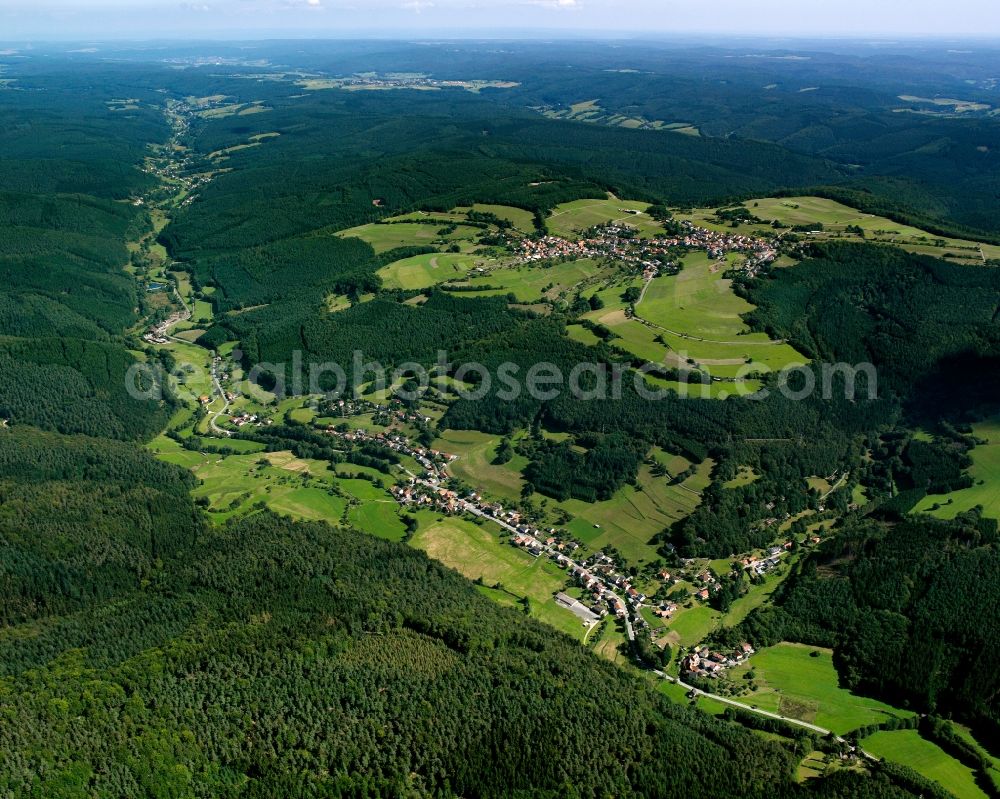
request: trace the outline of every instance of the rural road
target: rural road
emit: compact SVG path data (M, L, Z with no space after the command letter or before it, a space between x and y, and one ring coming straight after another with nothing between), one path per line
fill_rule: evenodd
M729 698L705 692L690 685L657 669L652 669L653 673L662 678L692 692L697 696L703 696L724 704L758 715L796 725L825 736L832 735L838 742L851 745L846 739L825 728L804 721L763 710ZM867 759L880 760L857 746L856 751Z
M494 522L502 528L514 534L519 534L517 528L486 513L476 506L466 501L461 501L463 509L477 517ZM626 614L623 620L626 628L627 637L630 642L634 642L635 634L630 617ZM598 581L610 597L623 606L628 607L620 597L607 586L603 581ZM403 470L421 485L435 490L440 487L420 479L407 470ZM579 564L564 555L570 567L582 568ZM556 553L552 546L546 546L544 550L549 555Z
M209 424L212 431L221 436L226 437L231 437L231 432L220 428L217 423L218 419L230 409L230 402L218 378L216 363L213 361L211 368L212 381L215 389L223 399L224 405L221 409L213 413L209 420Z

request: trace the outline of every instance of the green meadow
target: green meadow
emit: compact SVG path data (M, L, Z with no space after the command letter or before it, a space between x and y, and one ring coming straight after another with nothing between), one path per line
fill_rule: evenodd
M917 504L915 511L929 513L940 518L954 518L957 514L978 506L982 507L985 515L994 518L1000 518L1000 418L993 419L973 425L974 437L988 441L975 447L969 452L973 462L968 472L975 482L973 486L943 495L928 495Z
M557 206L546 220L550 234L570 239L578 238L586 230L597 225L610 222L625 223L639 230L640 236L651 237L663 233L663 227L645 213L650 203L609 198L602 200L589 199L570 202Z
M895 731L880 731L862 740L860 745L872 755L905 765L941 785L960 799L985 799L986 793L977 785L972 770L948 754L935 744L921 737L916 730L899 730Z
M454 213L459 214L464 217L465 213L471 210L481 213L491 213L499 218L509 221L519 232L527 234L533 233L535 229L533 213L524 209L509 206L478 203L470 207L462 207L454 209Z
M804 362L805 358L788 344L770 340L764 333L751 333L741 316L753 310L753 306L732 292L731 281L723 276L727 266L711 260L703 252L685 256L683 270L677 276L660 276L651 282L636 310L638 316L655 327L657 333L681 363L691 360L704 367L714 376L733 378L754 371L779 370L791 364Z
M486 274L468 278L459 284L470 290L473 296L491 296L513 294L518 302L525 303L542 299L553 301L564 298L571 292L592 284L598 284L616 270L591 259L579 259L546 266L527 264L493 269Z
M277 513L297 519L322 520L337 525L345 519L351 526L375 536L398 541L404 539L405 529L399 507L388 491L367 480L346 476L361 473L370 474L382 482L388 478L371 470L350 464L338 464L334 470L325 461L298 459L289 452L262 453L257 450L261 445L236 440L218 443L237 448L248 444L248 453L224 456L187 450L165 435L150 442L150 449L162 460L188 469L200 480L192 495L206 502L209 518L216 523L223 523L230 518L252 512L261 503Z
M422 289L442 283L460 280L470 271L479 267L485 267L493 263L473 255L445 253L441 254L425 254L411 257L392 263L378 271L386 289Z
M421 527L410 541L411 545L472 580L481 580L486 587L498 587L515 601L526 599L532 615L579 640L583 639L586 629L581 621L571 612L557 605L552 597L565 586L566 574L547 558L536 558L511 546L500 528L491 523L480 525L459 517L446 517L423 510L417 514Z
M461 430L445 430L433 444L434 448L449 454L460 456L448 467L451 473L475 489L500 500L517 501L524 483L522 472L529 462L525 457L516 453L508 463L498 465L493 463L497 449L503 437L475 431Z
M982 264L985 258L1000 258L1000 246L936 235L915 227L895 222L884 217L864 213L854 208L832 200L809 196L776 198L761 198L742 203L750 212L767 223L774 219L787 226L806 225L820 223L825 227L822 232L807 234L810 239L820 240L855 235L845 231L848 226L860 228L864 231L866 240L891 244L912 252L943 258L959 263ZM765 229L766 225L742 223L734 229L728 222L720 222L715 217L715 209L700 208L676 213L677 217L711 229L731 232L752 233Z
M409 223L379 224L371 223L335 233L342 238L354 237L359 238L369 243L378 254L397 248L415 246L432 246L439 242L452 243L469 242L480 233L479 229L460 225L454 232L441 236L438 231L444 227L431 224Z
M859 727L883 721L890 716L907 717L913 714L876 700L854 694L839 685L839 679L833 663L831 650L794 643L784 642L756 653L747 664L731 671L731 677L738 683L743 683L743 678L749 671L754 674L753 682L758 686L757 691L739 700L765 710L812 723L842 735Z
M649 465L643 465L639 470L638 487L626 484L609 500L593 503L572 499L550 504L573 517L567 528L592 551L613 545L629 562L639 564L655 560L658 556L652 539L666 527L690 514L700 502L702 491L707 487L713 464L709 459L698 466L696 473L679 485L671 485L668 477L653 477ZM674 474L686 469L686 460L683 465L672 463Z

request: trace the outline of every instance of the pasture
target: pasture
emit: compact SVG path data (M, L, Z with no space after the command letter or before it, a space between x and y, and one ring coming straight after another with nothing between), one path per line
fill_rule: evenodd
M476 431L458 430L445 430L433 444L433 448L460 457L449 466L449 471L456 477L489 496L514 502L519 498L524 481L521 473L528 463L527 459L517 453L507 464L495 465L493 461L502 437Z
M909 717L912 713L898 709L877 700L854 694L839 685L839 679L833 663L831 650L795 643L783 642L752 655L748 664L732 670L730 676L738 683L743 683L743 676L752 671L757 690L739 700L765 710L816 724L842 735L859 727L883 721L890 716Z
M937 745L921 737L916 730L879 731L861 741L862 747L872 755L905 765L941 785L960 799L985 799L986 795L976 783L972 770L948 754Z
M770 340L765 334L751 332L741 316L753 310L752 305L732 292L731 281L723 277L724 267L701 252L684 257L685 267L679 275L658 277L651 281L636 309L636 315L649 324L681 363L692 360L715 377L737 378L754 371L776 371L795 363L803 363L806 359L790 345Z
M467 212L471 210L481 213L491 213L499 218L509 221L519 232L527 234L533 233L535 229L534 222L534 215L525 209L502 205L483 204L477 203L470 207L462 207L454 209L453 213L459 214L464 217Z
M463 287L480 290L462 293L474 296L493 296L511 294L522 304L542 299L553 301L566 297L571 293L590 285L596 285L613 273L614 269L591 259L579 259L546 266L527 264L497 268L483 275L468 278L460 283Z
M201 483L192 492L195 498L208 501L207 514L214 523L223 523L231 517L252 512L260 502L277 513L301 520L321 520L338 526L345 518L348 524L366 533L391 540L402 540L405 530L398 505L387 491L368 480L341 476L345 474L370 473L380 480L385 476L350 464L341 464L333 471L325 461L297 459L289 452L260 454L254 442L231 441L218 443L236 447L249 444L247 453L227 456L189 451L164 435L150 442L150 449L160 459L191 470Z
M650 466L644 464L639 469L638 488L626 484L609 500L593 503L572 499L552 504L573 518L566 528L592 551L608 546L616 547L630 563L643 564L659 557L651 541L654 536L676 521L689 515L700 502L702 491L707 487L713 463L708 459L698 466L696 473L679 485L671 485L668 477L653 477ZM686 466L675 469L682 472Z
M993 518L1000 518L1000 416L991 420L972 425L975 438L984 439L989 443L977 445L969 453L973 463L968 472L975 482L973 486L943 495L927 495L916 505L915 511L928 513L939 518L951 518L976 506L983 506L984 515Z
M370 244L377 254L401 247L420 246L432 246L440 244L469 243L476 238L481 231L476 228L461 225L453 232L443 235L438 233L444 227L434 224L413 223L376 224L372 223L340 231L334 235L344 238L353 237L362 239Z
M482 526L459 517L442 517L427 511L418 513L420 528L410 541L411 545L472 580L480 579L488 587L494 588L499 585L504 594L527 600L532 615L579 640L583 639L586 628L573 613L557 605L552 597L565 586L566 574L547 558L536 558L509 545L498 527L489 523Z
M949 253L949 261L983 264L983 258L1000 258L1000 246L983 244L973 241L936 235L915 227L895 222L884 217L868 214L835 201L816 197L802 196L782 198L764 198L743 203L753 214L764 220L776 219L787 225L806 225L819 222L823 224L824 232L809 237L819 239L844 235L849 225L863 229L867 240L893 244L914 252L942 257Z
M550 234L569 239L577 239L585 231L593 226L611 222L624 223L638 229L641 237L651 237L663 233L663 227L645 213L650 203L611 198L601 200L593 199L579 200L562 204L554 208L547 221Z
M427 288L441 283L460 280L469 272L477 268L485 268L494 262L473 255L444 253L418 255L395 262L384 267L377 273L382 279L385 288L410 290Z

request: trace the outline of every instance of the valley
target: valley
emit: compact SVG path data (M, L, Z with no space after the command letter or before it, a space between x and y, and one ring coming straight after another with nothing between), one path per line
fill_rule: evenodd
M805 132L779 143L762 106L757 135L722 135L685 87L690 116L664 96L626 104L638 73L604 51L568 50L603 99L522 44L503 57L428 43L356 44L337 54L273 42L273 59L181 55L163 62L143 52L7 58L0 108L35 125L1 133L0 350L0 690L0 796L316 796L707 795L995 797L998 793L996 674L984 654L998 633L1000 474L995 467L1000 246L982 216L984 189L970 179L942 201L943 165L926 150L926 175L899 162L890 185L883 162L807 152ZM978 102L931 102L930 86L902 101L949 111L926 124L985 125ZM737 126L730 87L719 81L719 116ZM809 96L786 100L796 121Z

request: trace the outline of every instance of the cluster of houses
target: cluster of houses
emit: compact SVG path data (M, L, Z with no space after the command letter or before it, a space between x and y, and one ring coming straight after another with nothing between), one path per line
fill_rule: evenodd
M326 411L329 415L344 418L363 415L369 413L373 414L373 420L380 425L387 426L393 422L408 423L421 423L426 424L431 422L431 418L409 408L397 399L390 400L388 404L381 404L363 399L339 399L330 403L326 407Z
M697 576L697 580L702 587L694 593L694 597L702 601L707 601L711 595L716 593L721 590L721 585L715 575L710 571L706 569Z
M774 570L780 563L781 558L791 547L793 542L789 541L780 547L776 545L769 548L763 557L749 556L743 559L741 563L745 569L758 576L762 576Z
M257 414L253 414L246 412L241 413L241 414L230 417L229 422L238 428L241 428L248 425L259 425L263 423L263 420ZM270 423L270 418L266 421Z
M744 663L756 650L748 643L744 642L737 647L734 652L726 653L711 650L706 646L699 646L681 660L681 672L684 677L718 678L728 669Z
M678 604L669 601L665 601L656 606L653 610L654 615L662 619L670 619L678 609Z
M402 505L411 506L428 509L447 514L454 514L462 512L465 508L457 493L443 487L430 487L411 478L407 484L392 486L391 491L394 498Z
M658 240L667 247L676 246L705 250L710 258L721 259L731 252L746 253L747 259L742 269L751 276L755 276L761 267L775 260L778 254L776 247L772 242L743 234L724 233L697 226L687 221L680 223L686 229L682 235L662 238Z
M141 338L148 343L159 344L164 344L169 343L169 331L178 323L186 320L189 315L187 311L183 310L179 310L161 322L154 326Z
M526 263L556 259L597 258L613 258L621 262L636 265L651 276L655 276L664 264L652 256L668 254L668 247L663 244L661 239L637 239L635 229L624 225L609 224L592 229L587 236L575 241L549 235L537 239L522 239L517 246L517 253Z
M722 259L729 253L736 252L746 254L746 261L742 268L751 276L756 275L761 267L775 260L778 254L775 245L769 241L741 234L724 233L696 226L686 221L681 223L685 229L682 235L665 235L650 239L637 238L635 229L626 225L610 224L593 228L584 238L574 241L551 235L535 239L524 239L518 243L517 252L527 262L566 258L610 257L623 262L640 266L647 280L673 264L664 262L662 256L669 256L676 247L706 251L711 258Z
M395 452L411 457L427 472L428 476L436 481L446 479L445 466L458 457L413 444L405 437L397 433L389 432L371 433L362 429L351 430L342 432L331 426L327 428L327 433L348 442L355 443L373 442L382 445Z

